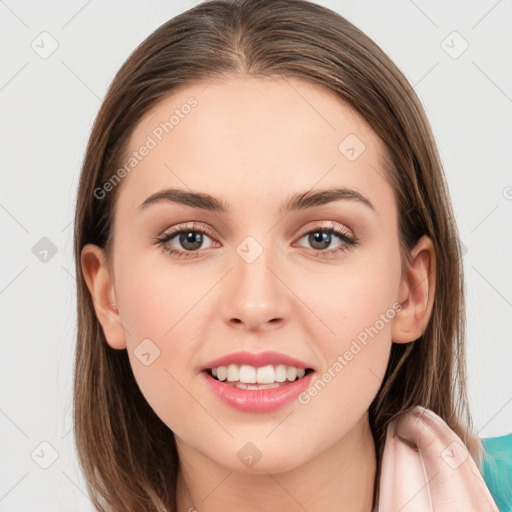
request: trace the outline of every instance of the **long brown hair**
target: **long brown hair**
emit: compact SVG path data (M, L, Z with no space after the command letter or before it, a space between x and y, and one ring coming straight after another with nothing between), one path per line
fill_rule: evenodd
M386 428L395 416L419 404L437 413L466 444L477 464L481 464L481 443L473 432L466 391L464 283L459 240L444 173L428 119L413 89L399 69L371 39L337 13L306 0L216 0L203 2L163 24L131 54L112 82L94 124L83 163L76 205L74 244L77 281L78 326L74 386L74 421L77 452L90 496L98 510L126 511L175 511L176 478L179 462L173 432L158 418L140 392L132 373L126 351L108 347L81 270L81 248L91 242L105 249L109 263L113 229L113 212L118 186L99 201L93 192L107 182L123 163L129 137L144 114L170 93L195 82L228 75L296 77L333 92L362 116L385 144L387 165L386 174L394 190L398 209L402 264L406 265L408 252L424 233L432 239L436 253L436 293L432 315L426 330L418 341L406 344L393 343L388 367L381 387L368 412L377 450L376 492Z

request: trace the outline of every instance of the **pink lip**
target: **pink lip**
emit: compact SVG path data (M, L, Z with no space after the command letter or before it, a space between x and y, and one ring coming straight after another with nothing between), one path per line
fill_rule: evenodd
M313 371L307 374L302 378L277 388L258 390L246 390L237 388L215 379L208 372L204 371L200 373L214 395L225 403L239 410L246 412L255 412L257 413L274 411L290 403L309 386L313 375Z
M295 367L299 369L301 368L305 369L310 368L315 369L303 362L287 355L272 351L268 351L257 353L253 353L245 351L240 351L238 352L232 353L209 362L201 368L202 371L211 368L216 368L220 366L225 366L232 364L242 365L243 364L255 367L261 367L269 365L277 365L281 364Z

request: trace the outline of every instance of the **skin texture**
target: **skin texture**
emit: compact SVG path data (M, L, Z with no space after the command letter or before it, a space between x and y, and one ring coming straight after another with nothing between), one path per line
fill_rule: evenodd
M112 272L107 267L102 249L88 243L82 250L82 268L109 346L127 350L136 380L151 407L176 436L181 467L178 485L178 510L222 511L228 502L231 509L249 511L370 511L376 466L375 446L369 426L367 411L382 382L392 343L414 342L424 331L431 313L434 294L435 256L431 241L424 236L411 252L411 261L402 280L396 203L381 162L385 147L361 117L329 92L299 79L235 77L190 85L166 98L142 119L131 136L129 152L137 150L158 125L193 95L199 103L117 186ZM306 406L296 401L273 413L247 413L230 408L212 395L200 377L200 366L213 359L241 349L254 352L274 350L300 359L316 370L313 380L318 379L349 349L353 340L399 302L403 307ZM170 203L156 203L141 211L138 207L149 195L168 187L209 193L231 205L231 213L210 212ZM349 187L368 198L375 210L355 200L345 200L285 214L278 208L294 193L333 187ZM191 223L212 229L191 258L177 257L167 253L153 240L178 224L190 229ZM358 245L332 255L344 242L334 234L324 250L308 233L332 225L360 239ZM147 337L162 351L150 366L143 365L133 351ZM350 134L355 134L366 146L358 158L351 162L337 147ZM254 443L263 456L251 469L242 464L236 453L248 442ZM250 264L235 249L251 235L264 251ZM167 244L184 252L191 245L180 243L179 235Z

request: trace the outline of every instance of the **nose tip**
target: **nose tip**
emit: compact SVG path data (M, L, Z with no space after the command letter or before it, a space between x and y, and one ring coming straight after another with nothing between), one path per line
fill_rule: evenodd
M237 261L236 270L231 277L230 281L226 283L227 289L223 295L225 318L233 326L239 328L243 326L250 330L275 328L284 322L285 315L286 301L284 294L287 289L278 278L274 270L267 264L268 254L264 253L252 263L248 263L241 258Z

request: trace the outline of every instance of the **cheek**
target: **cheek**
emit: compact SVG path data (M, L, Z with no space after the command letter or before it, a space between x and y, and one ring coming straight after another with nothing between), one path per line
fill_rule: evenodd
M183 362L191 360L197 349L193 325L197 320L202 298L210 286L208 280L190 279L190 274L180 272L161 256L157 262L134 254L118 261L116 280L116 291L122 311L122 322L125 329L127 349L134 376L143 394L157 415L168 414L169 396L177 410L184 407L190 398L180 385L186 383L188 367Z
M374 336L389 337L391 329L391 321L397 313L393 306L396 302L400 276L400 262L386 263L375 260L372 266L363 264L338 269L325 275L312 277L307 275L296 279L294 290L308 308L320 322L316 322L317 329L309 333L315 339L323 343L329 354L347 348L347 343L358 337L364 342L364 333L371 329ZM378 329L377 334L373 328Z
M210 285L207 279L194 279L189 270L185 272L164 255L151 250L151 254L134 254L119 261L116 279L116 293L120 296L123 312L123 322L129 332L129 345L135 345L145 338L150 338L159 341L162 347L181 330L183 326L187 324L189 319L188 312L198 305ZM187 345L187 339L183 339L184 344Z
M396 312L392 307L390 293L387 297L384 288L380 296L375 288L364 291L360 286L348 286L336 296L336 309L329 300L324 303L324 318L336 335L315 337L317 347L321 352L323 365L307 390L298 397L302 413L323 432L325 444L334 442L338 436L345 435L369 408L381 385L387 368L391 347L391 325Z
M392 324L399 306L396 301L401 269L398 251L394 254L381 254L369 265L362 258L360 264L337 270L328 278L315 279L315 286L311 287L311 279L303 278L300 288L304 301L321 321L302 324L320 352L323 365L316 388L323 397L317 401L327 408L339 406L340 414L346 414L352 403L354 419L371 403L383 380L390 354Z

